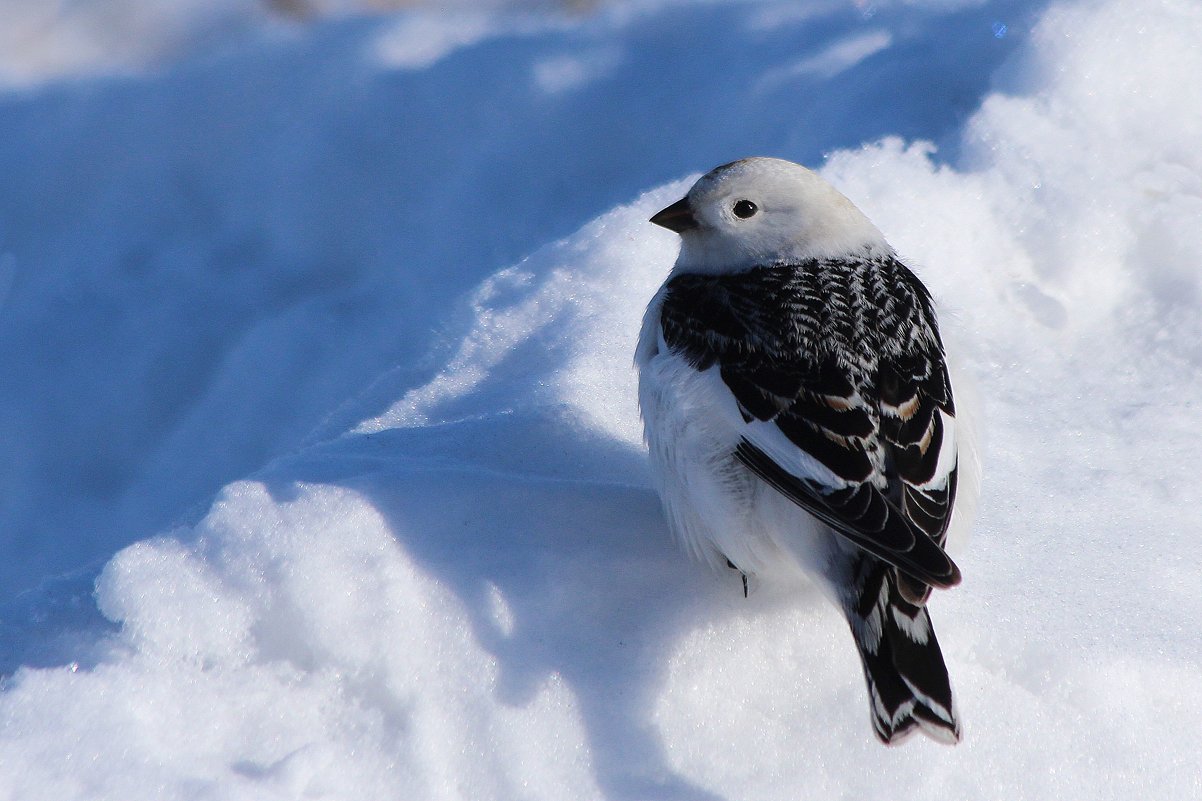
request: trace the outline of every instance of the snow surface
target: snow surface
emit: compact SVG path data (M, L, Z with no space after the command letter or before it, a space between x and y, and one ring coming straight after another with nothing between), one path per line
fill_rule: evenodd
M581 17L426 11L319 22L290 34L250 33L240 46L130 77L42 83L0 97L0 428L5 443L0 641L7 675L0 698L0 799L118 799L746 799L927 797L998 799L1202 798L1196 743L1202 733L1200 483L1188 457L1202 401L1202 154L1201 7L1189 1L1100 0L1049 4L650 3L609 6ZM871 736L861 675L845 624L813 588L760 585L746 601L736 578L692 565L670 544L641 452L631 355L643 306L672 264L677 241L645 219L686 189L689 174L752 152L812 162L872 218L944 303L944 327L984 403L985 475L978 527L958 559L965 582L931 603L967 727L954 750L921 741L885 750Z

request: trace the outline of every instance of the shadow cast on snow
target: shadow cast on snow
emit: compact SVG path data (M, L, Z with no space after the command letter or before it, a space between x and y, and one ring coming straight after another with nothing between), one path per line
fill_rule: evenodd
M499 700L516 707L530 703L551 674L560 676L576 698L600 788L610 799L717 799L674 773L652 716L673 641L736 605L711 598L720 592L743 601L734 575L711 581L670 542L657 497L645 484L644 455L622 443L585 432L559 409L496 414L441 425L350 436L313 450L260 478L278 501L295 498L297 482L344 486L368 500L387 522L406 554L458 597L470 615L475 637L497 659ZM512 623L498 625L495 594L504 598ZM515 454L513 443L528 443L529 449Z

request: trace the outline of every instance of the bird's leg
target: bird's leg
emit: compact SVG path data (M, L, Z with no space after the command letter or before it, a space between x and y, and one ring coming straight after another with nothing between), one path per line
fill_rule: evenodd
M739 572L741 576L744 596L746 599L748 596L748 578L746 573L742 571L729 559L727 559L727 563L728 567Z

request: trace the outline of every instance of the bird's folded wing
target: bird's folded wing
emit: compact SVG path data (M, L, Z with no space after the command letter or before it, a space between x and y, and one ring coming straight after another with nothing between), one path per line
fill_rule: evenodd
M942 548L954 496L956 464L951 398L941 354L936 350L922 358L879 363L874 382L856 381L848 371L831 359L782 358L762 359L751 353L727 358L720 368L722 379L736 400L746 425L736 456L761 478L860 547L899 569L899 587L910 602L921 605L933 587L950 587L960 582L959 570Z
M813 287L823 265L780 265L727 276L680 275L672 280L661 313L665 342L699 371L717 370L744 423L736 456L759 477L857 545L899 569L899 587L908 600L921 605L932 586L949 587L959 583L960 572L941 547L954 499L955 475L954 408L930 297L901 263L890 264L891 296L873 302L893 310L889 330L874 332L891 353L878 346L867 362L851 341L858 329L848 318L848 305L829 287ZM845 347L841 355L831 342Z
M767 483L864 550L891 564L924 584L944 588L954 586L961 581L960 571L943 549L925 533L910 523L902 512L870 483L849 484L839 489L831 489L811 479L799 478L783 468L757 446L745 439L736 447L736 455L742 463Z

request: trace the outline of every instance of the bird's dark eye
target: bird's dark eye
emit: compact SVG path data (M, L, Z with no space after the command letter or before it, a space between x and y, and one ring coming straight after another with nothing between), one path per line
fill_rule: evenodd
M735 216L741 219L746 219L754 215L758 210L756 204L748 200L738 200L733 207L733 212Z

